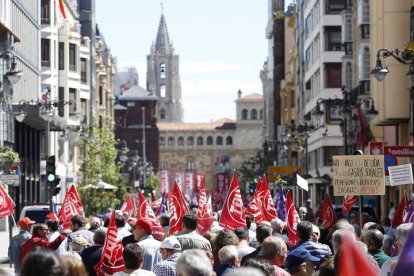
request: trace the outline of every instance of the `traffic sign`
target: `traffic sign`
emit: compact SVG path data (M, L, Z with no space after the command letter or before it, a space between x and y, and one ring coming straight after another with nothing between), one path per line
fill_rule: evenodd
M301 174L302 173L302 169L301 167L285 166L270 166L267 168L267 172L270 174L290 174L297 173Z

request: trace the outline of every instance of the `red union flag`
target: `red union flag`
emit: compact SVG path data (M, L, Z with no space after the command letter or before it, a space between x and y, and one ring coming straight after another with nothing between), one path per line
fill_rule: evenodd
M358 197L356 196L344 196L343 203L343 207L342 207L344 214L347 214L358 199Z
M255 196L253 196L246 210L246 214L247 214L254 217L257 225L264 220L263 215L263 211L261 207L262 206L257 203L257 200Z
M203 176L201 180L199 199L198 217L198 221L197 230L199 234L203 236L207 233L211 226L213 222L212 213L209 202L207 199L205 187L205 179Z
M66 191L65 197L58 215L59 220L59 224L61 224L63 229L66 229L70 227L71 223L70 219L74 216L77 215L82 215L83 217L83 212L84 212L82 204L80 198L74 185L72 185L67 192Z
M263 188L264 184L262 179L260 176L258 179L258 183L256 187L256 189L254 193L254 197L256 197L257 204L260 204L258 205L263 206L264 198L264 192L265 192Z
M287 223L288 237L289 243L289 247L291 247L295 245L298 241L297 232L297 225L300 221L300 219L295 207L293 203L290 191L288 191L286 195L286 203Z
M15 204L11 198L5 190L2 184L0 184L0 218L7 217L5 216L11 215L15 212L14 211Z
M239 227L247 228L246 223L244 209L240 191L239 186L237 179L236 171L234 171L232 181L225 201L223 206L222 213L219 224L222 227L231 230L233 230Z
M131 217L135 217L137 216L135 206L133 200L130 195L127 195L127 197L123 205L121 206L120 211L123 213L128 213L128 216Z
M162 239L165 233L164 229L163 229L155 215L151 207L148 203L141 191L138 191L138 214L137 218L140 219L145 219L143 218L150 220L153 226L152 233L152 235L155 239L160 240Z
M332 203L330 199L329 194L326 194L326 195L322 208L321 212L320 217L322 220L323 225L328 229L332 228L336 223L337 222L337 218L334 210L333 207Z
M277 213L274 204L270 191L268 182L266 176L263 176L263 182L261 187L263 191L263 205L260 205L264 207L263 208L264 219L269 222L273 219L277 217Z
M112 275L116 272L124 270L123 253L123 248L121 240L118 237L117 228L115 224L115 213L113 210L107 232L104 246L100 261L94 268L97 275Z
M189 213L189 211L184 198L178 185L176 181L175 180L172 192L170 195L170 214L170 223L169 234L171 235L180 232L182 229L182 219L185 214Z

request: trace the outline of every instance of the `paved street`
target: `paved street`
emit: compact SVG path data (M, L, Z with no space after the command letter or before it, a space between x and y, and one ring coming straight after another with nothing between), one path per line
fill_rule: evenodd
M9 264L8 263L8 257L9 237L9 232L7 231L0 231L0 267L3 269L9 270L12 272L14 272L14 268L11 268ZM13 235L17 234L17 229L15 228L13 228Z

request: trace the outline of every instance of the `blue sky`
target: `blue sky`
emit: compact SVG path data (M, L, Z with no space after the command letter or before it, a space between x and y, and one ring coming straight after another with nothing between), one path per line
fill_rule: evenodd
M207 1L189 0L175 0L173 1L164 1L164 9L170 38L180 59L180 71L185 122L206 122L226 117L235 120L235 101L238 89L242 90L244 95L255 93L262 93L262 85L259 77L268 53L265 31L267 20L268 0L211 0ZM133 65L137 67L140 86L146 88L146 55L149 54L150 47L156 37L161 11L160 1L152 0L120 0L115 2L111 0L96 0L97 22L113 55L117 57L118 65Z

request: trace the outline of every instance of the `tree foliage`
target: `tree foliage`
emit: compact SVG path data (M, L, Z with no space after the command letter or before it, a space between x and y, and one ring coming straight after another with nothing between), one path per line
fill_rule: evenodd
M126 195L125 179L120 174L120 164L116 161L117 153L116 144L117 144L112 127L111 121L106 117L99 123L94 119L89 126L85 128L85 135L83 139L83 147L82 149L84 153L82 158L83 164L82 168L83 178L78 189L85 211L87 215L93 215L104 212L109 208L117 208ZM110 191L98 188L98 182L101 180L118 188L114 191ZM84 188L88 184L93 184L94 188Z

